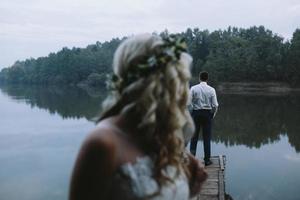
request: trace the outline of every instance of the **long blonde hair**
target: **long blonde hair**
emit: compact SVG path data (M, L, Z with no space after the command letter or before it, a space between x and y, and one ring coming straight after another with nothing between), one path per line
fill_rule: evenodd
M124 41L118 48L115 53L113 63L113 70L115 74L120 80L112 94L103 104L104 109L100 120L111 116L122 114L130 126L133 125L136 131L129 133L137 144L150 156L155 160L155 175L161 184L164 179L162 169L169 165L173 165L179 170L184 168L181 161L181 155L184 150L183 133L183 127L189 119L186 110L189 89L188 84L191 75L189 68L193 58L186 53L181 53L180 58L177 62L171 62L159 70L157 70L144 77L140 77L134 82L127 84L121 81L126 77L129 69L137 66L141 61L146 59L156 51L158 51L163 43L162 38L155 35L145 34L132 37Z

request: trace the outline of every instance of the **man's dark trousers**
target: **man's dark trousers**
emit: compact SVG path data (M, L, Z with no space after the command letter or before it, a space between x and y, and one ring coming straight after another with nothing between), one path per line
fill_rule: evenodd
M204 156L204 160L207 161L210 159L211 155L211 131L212 119L213 115L211 111L212 110L206 110L203 109L199 110L193 110L191 114L195 124L195 133L192 139L191 138L190 151L194 156L196 154L197 144L198 139L200 130L202 126L203 134Z

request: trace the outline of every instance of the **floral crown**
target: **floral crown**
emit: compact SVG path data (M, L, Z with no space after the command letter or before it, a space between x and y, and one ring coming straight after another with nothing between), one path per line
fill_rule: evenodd
M150 74L158 70L160 70L166 67L168 63L173 62L178 62L180 58L181 53L187 52L187 45L184 38L174 35L170 35L168 36L162 37L163 43L160 47L158 51L154 51L154 53L142 61L134 67L129 67L125 77L120 78L120 77L114 74L110 77L111 81L108 85L110 89L118 89L122 85L129 85L137 80L142 77L146 77Z

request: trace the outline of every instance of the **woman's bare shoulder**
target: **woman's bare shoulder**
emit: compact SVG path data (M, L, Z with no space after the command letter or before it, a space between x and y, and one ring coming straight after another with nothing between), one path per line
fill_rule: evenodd
M104 120L100 122L99 122L95 128L88 134L83 144L83 147L88 147L86 148L92 147L97 148L103 150L114 152L116 147L117 147L116 140L116 132L114 126L108 120Z
M108 184L107 183L111 178L117 166L116 147L117 147L116 142L114 138L114 130L108 125L102 124L100 123L96 128L89 133L84 142L81 148L76 161L73 172L70 190L70 199L74 200L81 199L93 199L96 197L100 197L97 199L107 199ZM104 190L99 190L99 188L104 188Z

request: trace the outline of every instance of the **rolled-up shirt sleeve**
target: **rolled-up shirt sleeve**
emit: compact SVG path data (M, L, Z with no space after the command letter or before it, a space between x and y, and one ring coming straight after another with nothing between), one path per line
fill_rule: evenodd
M219 106L217 99L216 92L217 91L213 90L211 99L211 103L213 115L213 119L215 117L218 110L218 106Z
M189 111L192 107L192 103L193 93L193 88L191 88L189 92L189 97L188 98L187 105L189 109Z
M213 89L211 101L211 105L213 108L217 108L219 105L217 100L216 91L214 90Z

